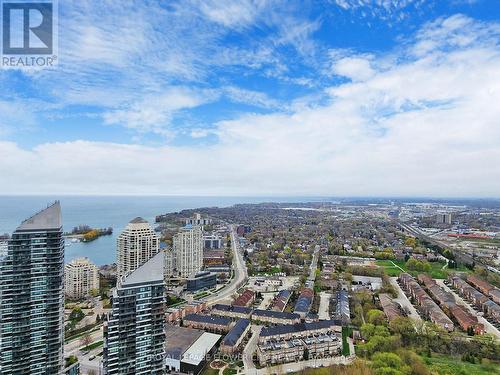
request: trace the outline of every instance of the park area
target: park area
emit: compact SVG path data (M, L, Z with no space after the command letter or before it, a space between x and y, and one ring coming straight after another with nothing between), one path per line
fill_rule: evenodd
M448 275L448 269L445 262L425 262L426 265L428 265L428 269L424 271L414 270L408 268L408 263L402 260L377 260L376 263L377 266L382 267L388 276L395 277L399 276L401 272L406 272L414 276L423 273L429 274L432 278L437 279L446 279Z

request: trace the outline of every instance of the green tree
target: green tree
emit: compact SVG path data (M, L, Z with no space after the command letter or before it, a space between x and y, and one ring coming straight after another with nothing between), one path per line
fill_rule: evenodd
M368 311L367 316L367 321L370 323L377 325L384 325L386 321L386 319L385 315L382 311L374 309L372 309Z

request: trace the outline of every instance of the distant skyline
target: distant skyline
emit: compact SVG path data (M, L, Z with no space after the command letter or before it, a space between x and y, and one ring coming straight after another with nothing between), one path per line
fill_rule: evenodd
M420 0L240 1L129 1L64 0L59 2L59 62L56 68L37 71L0 70L0 194L69 195L117 195L373 197L500 197L500 15L497 2L485 0L460 0L442 1Z

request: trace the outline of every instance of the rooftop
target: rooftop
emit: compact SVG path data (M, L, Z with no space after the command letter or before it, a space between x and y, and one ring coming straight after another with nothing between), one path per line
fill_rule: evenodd
M125 277L120 286L130 286L136 284L146 283L153 282L163 282L164 274L164 253L165 252L161 251L154 256L141 266Z
M184 317L184 321L191 321L205 323L227 326L231 323L231 319L223 317L207 315L197 314L189 314Z
M133 219L129 222L133 224L144 223L149 223L146 220L141 217L137 217Z
M332 320L325 320L321 321L307 323L302 323L286 325L278 325L273 327L269 327L263 328L260 334L262 337L279 335L292 333L296 333L313 330L328 328L332 327L337 324Z
M56 200L53 204L44 209L22 222L20 226L15 230L19 231L38 230L58 229L62 227L61 211L60 202Z
M207 354L217 343L221 337L221 335L210 333L204 332L188 349L182 356L182 362L190 364L197 366L205 359Z
M236 344L238 340L245 331L250 324L250 320L246 319L240 319L224 338L222 343L223 345L232 346L236 345Z
M197 340L201 337L204 332L200 330L183 327L173 326L167 325L165 332L165 354L167 358L176 359L180 360L185 351Z

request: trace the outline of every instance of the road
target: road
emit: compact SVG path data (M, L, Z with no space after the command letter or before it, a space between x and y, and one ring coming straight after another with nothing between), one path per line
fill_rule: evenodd
M252 325L251 329L252 331L252 336L245 347L243 353L243 360L245 372L246 375L252 371L255 371L255 366L253 362L253 354L256 350L259 336L261 330L263 326L256 325Z
M310 266L310 273L308 279L308 281L314 284L314 282L316 278L316 272L319 255L320 250L320 246L316 244L315 248Z
M478 316L477 312L468 304L456 293L445 284L443 280L439 279L435 279L436 283L445 290L453 294L458 305L465 307L469 312L478 318L478 322L483 324L485 328L486 333L492 334L498 338L500 338L500 331L482 316Z
M247 281L248 277L248 273L247 268L245 262L243 258L243 254L239 246L238 236L237 236L233 225L230 225L231 241L231 245L233 253L233 264L234 276L229 284L219 291L207 297L205 300L208 304L215 304L229 298Z
M270 375L274 374L295 373L299 373L303 370L307 368L314 368L325 367L342 364L347 365L352 363L355 357L355 356L344 357L343 355L338 357L325 358L317 359L312 359L307 361L293 362L271 367L268 367L260 369L250 369L250 371L245 371L245 375Z
M422 320L417 311L406 296L397 282L397 278L395 277L391 277L390 282L398 293L398 296L394 301L400 304L402 308L408 312L409 312L409 317L415 320L420 321Z
M79 351L80 348L84 346L81 341L83 336L81 337L73 340L64 345L64 352L65 356L73 355L77 355ZM94 331L90 333L91 341L91 343L95 343L94 342L103 340L103 335L102 326L101 329Z

